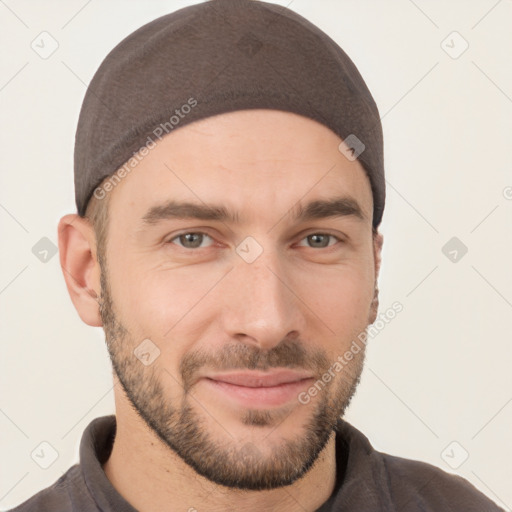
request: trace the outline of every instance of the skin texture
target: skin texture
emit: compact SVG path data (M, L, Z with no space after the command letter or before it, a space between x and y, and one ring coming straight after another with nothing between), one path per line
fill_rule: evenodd
M306 370L311 377L300 390L307 391L376 317L378 305L376 287L383 236L372 236L373 202L369 180L358 161L349 161L338 148L341 139L322 124L292 113L269 110L248 110L220 115L181 127L161 140L110 193L110 220L106 250L100 266L94 232L88 220L68 214L59 223L59 246L66 284L79 316L90 326L103 326L114 371L117 432L112 453L103 470L114 486L140 512L176 510L315 510L331 496L336 476L334 426L355 392L364 365L363 349L305 405L295 398L277 406L256 407L249 402L242 404L214 389L201 377L226 369L294 369ZM141 219L151 206L171 200L218 205L238 213L238 221L173 218L145 226ZM363 218L351 214L297 222L294 216L300 204L337 197L350 198L358 204ZM144 340L149 349L151 364L143 364L134 353ZM248 249L251 256L263 251L249 264L236 247Z

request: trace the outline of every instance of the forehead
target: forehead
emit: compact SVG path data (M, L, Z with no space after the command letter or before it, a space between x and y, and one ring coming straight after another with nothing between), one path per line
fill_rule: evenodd
M110 204L112 217L118 212L132 222L142 219L150 207L171 200L229 205L230 210L243 214L243 219L266 218L272 222L276 215L297 205L311 200L335 196L345 196L355 200L371 224L373 205L370 183L359 161L350 161L340 149L341 139L327 127L311 119L288 112L273 110L247 110L222 114L183 126L161 139L116 186L111 193Z

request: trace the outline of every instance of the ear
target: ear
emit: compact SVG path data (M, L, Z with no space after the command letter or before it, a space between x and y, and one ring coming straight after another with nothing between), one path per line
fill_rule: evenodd
M60 257L60 262L67 288L73 303L81 319L88 325L98 327L103 326L100 314L98 299L100 295L100 268L96 255L96 240L93 227L89 220L76 214L68 214L61 218L58 227L58 241Z
M374 267L375 271L375 290L373 299L370 308L369 325L376 321L378 311L379 303L378 277L379 275L381 263L381 254L383 242L383 235L377 232L377 233L373 238Z

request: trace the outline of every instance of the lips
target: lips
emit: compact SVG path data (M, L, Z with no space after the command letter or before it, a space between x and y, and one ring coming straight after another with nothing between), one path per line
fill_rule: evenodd
M273 409L294 403L298 404L297 396L314 380L310 372L282 369L268 372L242 371L225 373L207 374L199 379L199 388L216 399L236 407L263 409Z
M266 372L248 371L205 375L205 378L219 382L223 382L229 384L251 388L261 388L279 386L284 384L288 384L312 378L312 374L304 371L286 370L279 370L277 371Z

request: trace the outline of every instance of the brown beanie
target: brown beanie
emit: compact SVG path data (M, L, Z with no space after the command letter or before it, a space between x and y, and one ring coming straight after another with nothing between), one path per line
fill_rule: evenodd
M310 22L287 8L257 0L211 0L184 8L150 22L129 35L108 54L93 77L85 95L76 132L74 161L75 195L78 214L84 216L87 204L98 185L132 158L134 154L176 129L194 121L230 111L261 108L294 112L324 124L343 139L363 166L370 180L374 201L373 226L377 227L381 222L385 201L382 128L377 107L362 77L349 57L331 38Z

